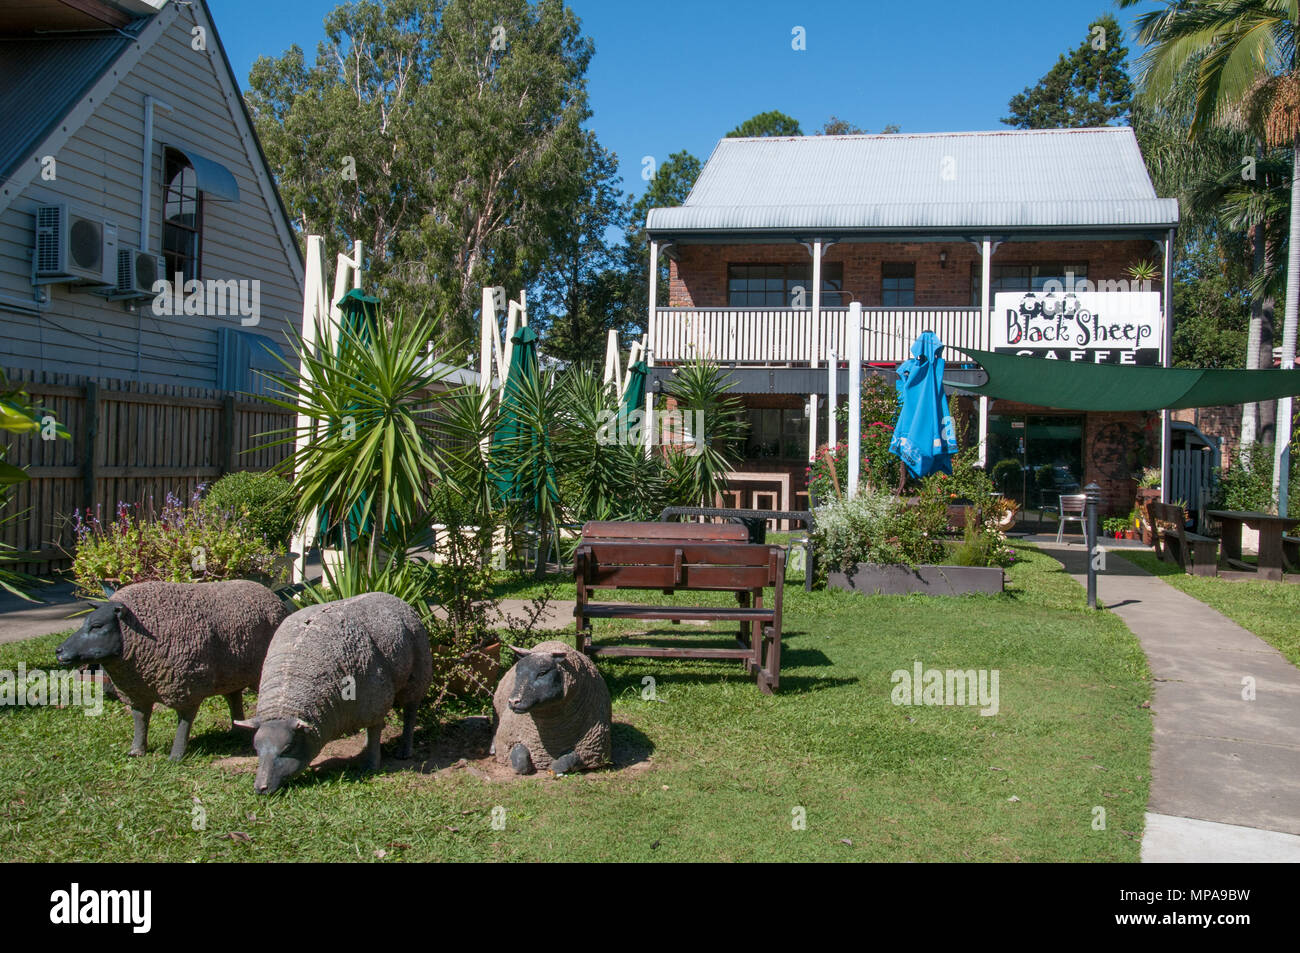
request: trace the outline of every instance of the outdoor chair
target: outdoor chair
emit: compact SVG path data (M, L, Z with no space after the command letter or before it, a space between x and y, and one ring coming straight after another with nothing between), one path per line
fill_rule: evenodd
M1056 542L1062 543L1065 525L1067 520L1077 521L1080 525L1080 531L1086 535L1084 524L1087 497L1083 494L1073 494L1069 495L1061 494L1059 498L1059 518Z

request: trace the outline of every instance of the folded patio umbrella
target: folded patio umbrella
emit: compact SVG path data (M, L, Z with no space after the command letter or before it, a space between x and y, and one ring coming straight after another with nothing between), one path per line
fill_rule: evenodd
M630 374L630 379L619 408L619 417L626 417L644 405L646 385L647 367L644 361L639 361L629 368Z
M1059 409L1098 411L1142 411L1243 404L1300 395L1300 371L1173 368L1075 362L1022 356L958 347L959 351L976 360L988 375L988 380L981 385L950 382L949 386L982 396Z
M911 346L912 358L898 367L898 380L896 385L902 406L889 448L890 452L899 457L912 475L919 478L935 472L951 473L951 456L957 452L954 426L943 392L943 376L945 363L941 355L944 345L937 335L930 331L924 331Z
M526 416L527 395L542 385L537 354L537 335L529 326L522 326L512 338L513 348L502 396L502 419L493 436L490 454L493 479L503 499L528 502L535 514L545 509L545 503L555 504L559 498L557 479L553 467L546 465L544 473L529 472L529 462L550 455L540 451L550 439L549 434L533 426Z

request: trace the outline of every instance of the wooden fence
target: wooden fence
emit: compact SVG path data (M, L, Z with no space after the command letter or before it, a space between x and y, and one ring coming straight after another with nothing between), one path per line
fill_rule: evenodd
M111 518L119 501L160 509L168 491L188 500L198 486L235 470L266 470L289 454L289 446L268 447L270 432L293 426L294 415L277 407L221 391L79 378L43 372L10 371L8 382L26 390L32 401L66 428L72 439L44 439L38 434L0 433L0 445L8 445L7 462L27 469L32 480L17 487L1 518L17 512L23 515L0 524L0 541L19 549L28 559L17 567L35 573L68 566L73 541L72 520L76 509Z

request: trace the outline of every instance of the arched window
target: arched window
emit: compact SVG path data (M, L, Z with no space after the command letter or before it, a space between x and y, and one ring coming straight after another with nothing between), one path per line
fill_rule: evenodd
M197 174L187 157L179 151L169 148L164 151L164 178L162 251L167 264L167 277L170 282L178 272L187 280L199 279L202 238L202 194L199 188Z

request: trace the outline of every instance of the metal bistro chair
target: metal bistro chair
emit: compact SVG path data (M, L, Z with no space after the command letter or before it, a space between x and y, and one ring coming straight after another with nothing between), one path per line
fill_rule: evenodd
M1080 531L1086 535L1084 510L1086 506L1087 497L1083 494L1061 494L1059 498L1059 520L1056 540L1057 544L1063 541L1064 528L1067 520L1077 521L1080 525Z

